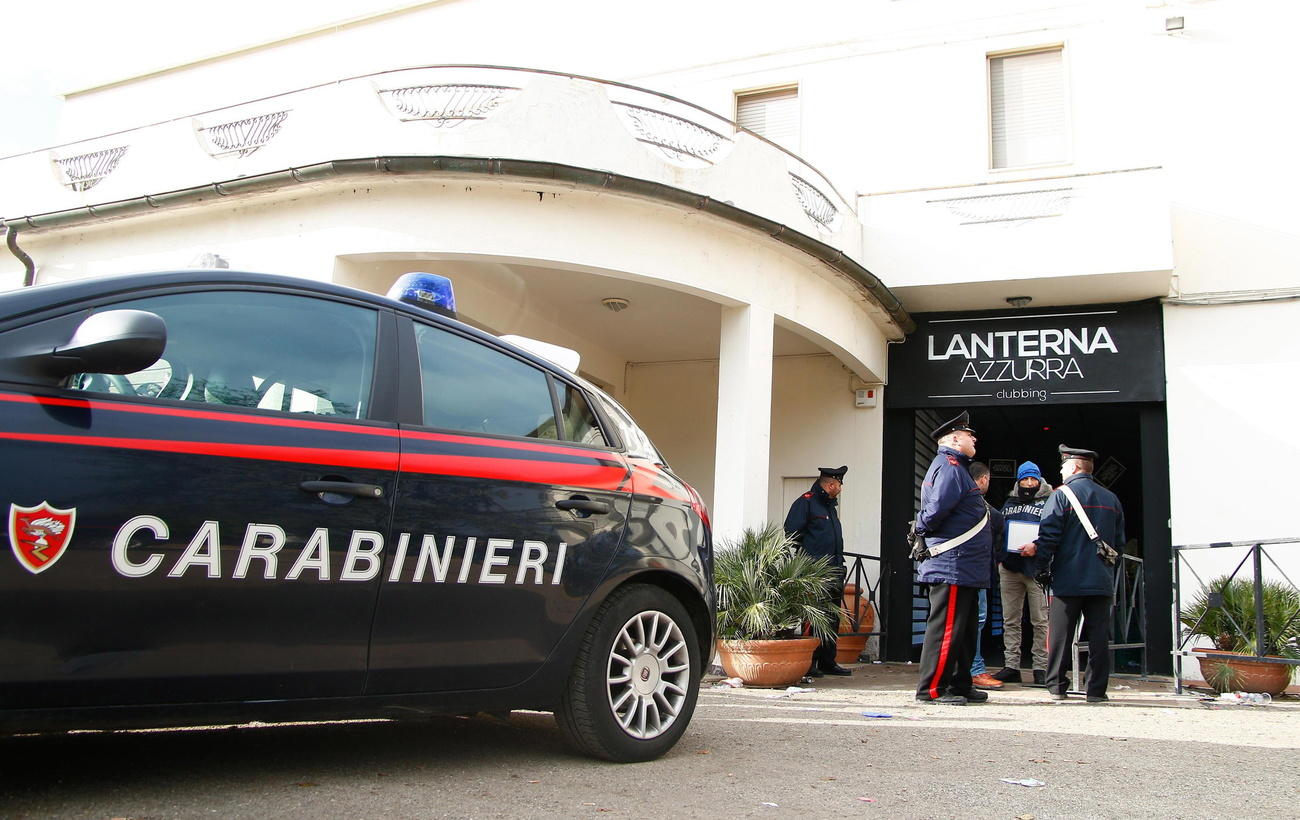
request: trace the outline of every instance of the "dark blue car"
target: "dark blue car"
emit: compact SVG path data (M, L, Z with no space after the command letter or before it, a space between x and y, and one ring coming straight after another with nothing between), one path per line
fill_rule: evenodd
M674 476L626 412L596 387L549 361L431 310L391 298L298 278L218 271L189 271L86 280L0 293L0 501L13 560L0 560L0 725L5 732L495 711L524 708L554 711L565 736L584 752L621 762L653 759L673 747L692 717L702 667L713 642L712 553L707 513L696 491Z

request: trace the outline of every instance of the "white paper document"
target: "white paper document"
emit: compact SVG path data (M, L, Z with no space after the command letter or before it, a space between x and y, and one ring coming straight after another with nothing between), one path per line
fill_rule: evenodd
M1007 550L1014 553L1019 553L1022 546L1037 539L1040 525L1036 522L1018 521L1013 520L1006 523Z

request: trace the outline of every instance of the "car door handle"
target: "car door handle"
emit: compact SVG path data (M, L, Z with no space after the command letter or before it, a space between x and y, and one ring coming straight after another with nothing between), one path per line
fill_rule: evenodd
M610 512L610 506L607 502L578 497L560 500L555 503L556 507L562 510L576 511L589 514L606 514Z
M301 482L299 486L301 490L310 493L332 493L367 498L381 498L385 495L383 489L380 485L339 481L319 480Z

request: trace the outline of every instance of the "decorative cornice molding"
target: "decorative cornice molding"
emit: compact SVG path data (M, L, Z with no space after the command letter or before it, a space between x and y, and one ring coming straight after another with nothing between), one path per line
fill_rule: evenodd
M812 184L797 174L789 173L795 195L801 207L810 220L821 230L828 232L833 232L837 229L840 213L830 199Z
M403 121L423 121L438 127L452 127L466 121L486 119L494 110L514 96L521 89L508 86L473 84L439 84L435 85L420 85L390 89L376 89L393 114Z
M196 119L195 127L209 154L214 157L223 157L237 154L241 157L249 156L264 146L279 133L281 127L291 113L289 109L202 127Z
M82 192L94 187L115 170L118 164L127 151L129 146L116 146L82 154L65 157L50 157L59 171L62 184L74 191Z
M713 165L734 141L729 137L689 119L647 107L619 101L611 101L624 125L637 140L656 148L670 161L688 166Z

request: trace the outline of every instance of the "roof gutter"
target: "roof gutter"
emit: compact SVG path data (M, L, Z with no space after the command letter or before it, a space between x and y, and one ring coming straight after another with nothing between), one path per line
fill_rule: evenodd
M273 191L297 185L366 176L415 176L437 174L456 176L497 176L544 180L642 197L707 213L762 233L816 259L848 277L880 306L906 335L917 327L898 299L874 274L839 250L787 226L716 199L655 182L597 170L542 161L444 156L392 156L332 161L96 205L3 220L5 226L31 233L135 216L173 207L194 205L232 197Z

